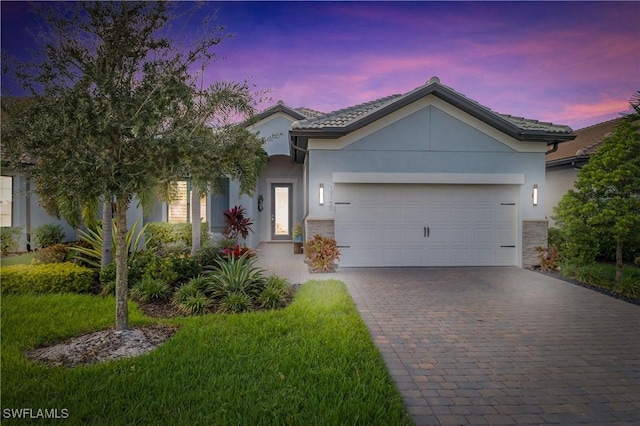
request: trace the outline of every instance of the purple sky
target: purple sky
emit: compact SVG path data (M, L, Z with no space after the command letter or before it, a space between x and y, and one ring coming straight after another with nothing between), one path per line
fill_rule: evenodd
M326 112L396 93L403 93L422 85L433 75L439 76L442 83L498 112L569 125L577 129L616 117L627 111L629 98L640 86L640 2L209 2L206 7L217 11L218 23L235 36L221 44L217 52L226 59L215 62L207 72L205 81L248 79L260 89L270 89L273 103L280 100L293 107L303 106ZM2 48L12 55L24 55L30 16L25 11L27 5L1 1Z

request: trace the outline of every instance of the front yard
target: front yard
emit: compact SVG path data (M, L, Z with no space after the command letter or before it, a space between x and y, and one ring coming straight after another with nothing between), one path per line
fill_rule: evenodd
M38 409L66 409L69 424L251 424L364 424L369 425L412 424L401 398L344 285L337 281L310 281L299 288L292 304L282 310L228 315L220 314L157 320L145 317L133 302L130 311L131 325L161 323L179 326L179 332L152 353L139 357L75 368L49 367L31 362L24 355L26 350L85 333L108 328L113 324L114 298L85 295L6 295L2 301L2 412L4 424L10 424L6 409L32 408L34 416Z

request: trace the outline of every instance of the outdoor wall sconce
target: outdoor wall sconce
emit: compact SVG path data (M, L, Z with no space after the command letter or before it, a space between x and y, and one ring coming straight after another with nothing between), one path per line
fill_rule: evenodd
M319 188L319 205L324 205L324 184L322 183L320 183Z
M533 206L537 206L538 204L538 186L539 185L535 184L533 186L532 198Z

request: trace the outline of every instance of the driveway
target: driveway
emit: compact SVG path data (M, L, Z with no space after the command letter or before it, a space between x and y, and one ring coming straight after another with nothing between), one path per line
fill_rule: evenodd
M329 278L338 278L345 282L387 365L404 398L407 407L417 425L489 424L640 424L640 306L632 305L568 283L515 267L500 268L345 268Z

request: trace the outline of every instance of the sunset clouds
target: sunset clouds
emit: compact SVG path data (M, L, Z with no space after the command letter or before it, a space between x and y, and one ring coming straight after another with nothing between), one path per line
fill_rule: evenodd
M293 107L303 106L322 111L330 111L396 93L404 93L423 84L433 75L438 75L443 83L498 112L569 125L576 129L610 119L627 110L629 98L640 86L640 2L374 2L370 3L356 2L209 2L206 7L217 10L218 23L235 35L220 46L220 54L226 58L215 63L205 74L205 82L228 79L241 80L247 78L260 89L270 89L273 102L281 100ZM29 25L22 14L21 27L11 21L10 34L6 26L19 12L18 7L6 7L2 2L2 47L16 55L23 44L8 41Z

